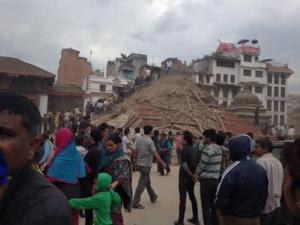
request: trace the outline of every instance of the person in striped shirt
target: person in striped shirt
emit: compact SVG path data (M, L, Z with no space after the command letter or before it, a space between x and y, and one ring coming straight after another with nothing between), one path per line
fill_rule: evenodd
M222 155L222 151L219 145L216 144L217 136L217 132L213 129L208 129L203 132L204 144L208 145L201 153L201 159L197 167L195 178L200 177L200 191L202 206L202 211L203 215L204 225L214 225L218 224L216 213L214 206L214 201L218 183L221 172Z

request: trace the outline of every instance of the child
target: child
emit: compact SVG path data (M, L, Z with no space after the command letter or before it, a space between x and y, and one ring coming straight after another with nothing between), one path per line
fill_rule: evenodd
M115 192L109 189L112 181L112 179L110 175L106 173L99 173L97 179L97 190L96 194L90 197L84 198L78 198L70 199L69 202L72 208L81 209L98 209L96 220L94 223L96 225L111 225L113 224L111 218L111 209L112 205L121 203L121 199L119 195Z

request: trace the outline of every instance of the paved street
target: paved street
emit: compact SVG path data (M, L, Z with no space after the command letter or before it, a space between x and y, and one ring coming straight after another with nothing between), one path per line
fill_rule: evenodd
M141 204L147 208L143 210L134 209L131 213L123 213L126 225L173 225L173 222L177 219L178 213L179 196L178 193L178 166L174 166L171 168L172 170L169 176L159 176L156 170L156 166L154 163L152 170L152 182L153 186L159 197L156 203L154 204L151 203L148 195L146 189L143 195ZM200 222L202 225L202 217L200 201L199 184L197 184L195 191L196 196L198 201L199 212L200 218ZM186 218L190 218L192 216L191 209L191 205L189 199L187 198ZM139 173L135 171L133 178L133 189L135 190L136 185L139 177ZM187 221L186 224L190 224Z

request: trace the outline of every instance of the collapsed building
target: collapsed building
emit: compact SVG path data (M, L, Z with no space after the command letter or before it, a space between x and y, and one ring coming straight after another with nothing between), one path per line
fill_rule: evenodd
M120 128L131 127L129 128L142 127L145 125L152 125L157 129L163 131L167 131L171 130L175 132L178 131L188 130L192 132L196 135L201 135L204 129L210 128L237 133L253 132L256 136L261 135L260 129L253 126L251 122L240 118L232 112L226 111L215 102L209 95L202 91L193 81L191 76L165 76L157 80L152 82L135 93L116 106L110 111L103 113L98 120L92 121L96 124L103 122L107 122L112 126Z

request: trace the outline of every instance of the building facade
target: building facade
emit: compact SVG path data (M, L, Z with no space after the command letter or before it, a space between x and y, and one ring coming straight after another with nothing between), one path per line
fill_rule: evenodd
M16 58L8 57L4 57L0 56L0 91L17 93L25 96L29 98L38 108L42 116L48 112L48 91L52 86L54 82L55 75L41 68L29 63L23 61Z
M286 92L287 79L293 72L287 65L279 64L271 60L259 60L261 50L256 39L251 43L247 40L243 40L236 44L220 42L216 51L210 55L204 57L193 61L193 69L195 81L204 89L208 91L216 100L219 104L228 107L232 104L234 97L245 87L257 96L263 107L267 109L267 113L271 118L271 123L277 126L287 124L287 108L286 103L287 99Z
M117 57L114 61L108 61L106 69L107 73L107 77L118 77L131 81L135 80L140 74L142 72L141 69L143 66L147 65L147 55L143 54L132 53L129 55L121 54L121 57Z

